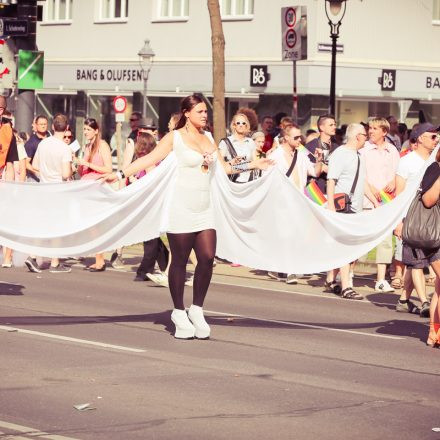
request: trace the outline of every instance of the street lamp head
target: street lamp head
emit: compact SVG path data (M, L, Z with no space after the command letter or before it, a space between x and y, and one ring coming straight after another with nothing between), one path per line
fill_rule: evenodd
M140 65L143 70L149 71L153 62L153 57L154 59L155 54L150 45L150 40L146 39L144 43L144 46L140 49L138 53L139 61Z
M327 17L330 23L336 24L341 22L345 14L346 6L346 0L325 0L325 9ZM342 14L340 13L342 9Z

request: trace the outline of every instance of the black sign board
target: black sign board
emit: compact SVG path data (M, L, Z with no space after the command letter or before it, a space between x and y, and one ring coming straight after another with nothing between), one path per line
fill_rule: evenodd
M250 74L250 86L253 87L266 87L267 83L270 78L270 76L268 72L268 66L266 65L251 65Z
M2 19L0 19L0 36L24 36L28 35L28 21L26 20Z
M383 91L395 91L396 81L396 70L382 70L382 75L380 79L381 89Z

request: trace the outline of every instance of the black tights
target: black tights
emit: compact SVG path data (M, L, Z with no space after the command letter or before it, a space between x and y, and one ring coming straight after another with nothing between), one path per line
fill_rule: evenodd
M193 288L193 304L202 307L211 280L216 247L216 231L213 229L209 229L198 232L188 233L167 233L171 252L171 264L169 270L169 286L172 298L174 304L174 308L184 310L184 304L183 299L186 276L186 267L191 249L194 249L197 259L197 265L195 270Z

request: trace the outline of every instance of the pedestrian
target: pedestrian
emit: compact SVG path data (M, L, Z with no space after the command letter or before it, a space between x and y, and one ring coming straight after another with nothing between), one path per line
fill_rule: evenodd
M265 143L263 148L263 152L266 153L271 149L273 144L273 140L272 131L274 127L274 122L272 117L267 115L262 118L260 123L261 127L261 131L265 134Z
M386 119L377 117L369 120L369 140L360 152L364 159L367 183L376 199L379 205L384 194L394 196L396 185L396 173L400 158L397 148L389 142L387 136L390 129L390 125ZM376 254L377 276L375 286L375 291L385 293L395 291L386 279L386 267L392 263L393 255L392 233L376 246ZM364 197L364 209L374 209L374 204L366 197Z
M199 95L190 95L181 101L181 117L174 131L165 135L153 152L137 160L125 169L104 176L104 180L111 182L132 175L161 161L174 149L177 162L177 174L174 184L174 191L169 205L168 230L167 235L173 257L169 272L169 285L174 307L171 318L176 328L175 337L180 339L197 338L205 339L210 337L210 328L204 317L203 306L211 278L216 246L216 235L213 210L210 194L210 180L217 161L225 170L227 174L243 172L253 168L265 169L272 163L266 159L261 159L239 164L224 162L222 155L218 153L211 134L204 131L208 115L206 104ZM195 250L198 262L195 273L193 291L193 303L186 314L183 298L187 261L191 248Z
M334 137L336 132L336 122L334 116L328 114L324 114L319 117L317 121L317 125L320 136L312 140L305 144L305 146L313 155L316 149L319 148L323 151L323 163L328 166L329 155L339 147L334 141ZM316 182L321 191L325 194L326 190L327 177L327 173L323 172L317 179L313 178L310 180L316 180Z
M398 151L400 151L402 146L401 137L399 131L399 125L398 121L395 116L391 115L386 118L386 119L389 124L389 130L386 136L388 142L390 143L396 147Z
M371 200L375 207L379 204L365 183L365 169L364 158L359 154L359 150L364 146L367 136L364 126L360 124L351 124L347 127L346 138L346 144L339 147L330 155L327 174L328 178L327 189L327 206L329 210L336 211L336 207L334 199L336 193L340 193L348 195L349 199L349 206L345 214L357 213L362 211L364 194ZM350 263L339 269L342 287L340 294L344 299L362 300L363 296L354 290L352 280L350 274ZM325 287L335 293L339 292L338 286L335 280L335 270L328 271Z
M36 170L40 182L45 183L62 182L70 179L72 172L72 153L70 148L63 140L64 134L68 127L67 117L61 113L54 116L52 127L54 133L53 136L46 137L39 142L32 163L33 170ZM49 271L53 273L66 273L71 271L71 268L66 266L60 262L58 258L52 258ZM31 272L41 272L41 268L39 267L35 258L29 257L25 263Z
M432 298L429 311L430 321L430 325L428 337L426 342L427 346L436 347L440 345L440 303L439 299L440 291L440 247L425 249L413 248L405 243L403 250L403 262L411 267L427 267L430 263L436 275L435 291ZM421 183L420 194L415 195L418 199L420 197L425 208L431 209L440 202L440 150L436 156L436 161L429 166L426 170ZM403 222L410 221L407 217ZM422 225L417 225L419 229ZM439 210L433 212L439 213Z
M27 156L26 164L27 172L27 180L31 182L38 182L38 177L35 170L32 166L32 163L39 144L43 139L47 138L50 134L48 130L48 118L43 115L39 115L34 119L33 126L33 133L25 144L25 148Z
M279 126L279 131L277 135L274 138L271 150L270 152L268 150L267 154L268 154L279 146L280 144L280 138L285 131L290 127L294 125L293 119L291 117L285 116L281 119Z
M238 113L233 116L230 126L231 135L226 138L223 138L219 143L219 150L226 162L232 161L234 159L241 161L253 161L256 157L256 147L254 141L248 136L250 129L250 124L246 115L242 113ZM233 175L232 176L231 180L237 183L244 183L253 180L254 176L253 170Z
M78 170L82 180L95 180L99 178L103 175L112 171L112 160L110 148L106 141L101 138L101 133L99 125L95 118L87 118L84 122L84 136L86 140L85 153L83 158L77 159ZM106 266L103 252L95 255L95 263L85 268L91 272L100 272L105 270Z
M315 164L310 160L308 150L300 151L302 135L298 125L293 123L280 133L280 144L268 157L274 161L275 165L293 184L298 189L303 193L307 183L307 176L319 177L323 169L322 158L322 152L319 148L315 150ZM285 274L269 271L268 276L280 281L284 281L288 284L296 284L298 281L298 276L294 273Z
M153 239L143 242L143 257L140 264L137 269L134 281L144 281L154 275L154 269L156 261L161 272L165 272L168 266L169 256L168 250L160 238L158 237ZM151 133L138 132L135 148L135 160L152 152L156 146L156 141ZM141 178L153 169L155 168L155 164L147 169L141 170L135 175L137 179ZM168 281L167 275L164 275L167 280Z
M257 157L261 158L262 157L266 157L266 153L263 151L264 147L265 139L265 134L260 131L256 131L252 136L252 140L254 141L255 145L255 149Z
M420 172L426 164L438 142L437 132L435 127L429 123L418 124L411 132L410 139L415 142L415 147L413 151L401 158L397 172L396 183L396 195L398 195L419 176ZM429 316L429 302L426 295L426 285L423 269L428 266L423 261L414 261L407 265L406 272L403 281L403 287L401 295L396 306L396 312L413 313L419 314L422 318ZM403 258L403 254L408 252L407 246L402 240L403 221L393 230L396 237L396 250L395 259L404 263ZM420 309L410 299L414 287L421 303Z
M129 123L131 131L128 137L134 142L136 141L138 129L138 125L142 117L142 115L140 112L134 111L131 115L129 119Z

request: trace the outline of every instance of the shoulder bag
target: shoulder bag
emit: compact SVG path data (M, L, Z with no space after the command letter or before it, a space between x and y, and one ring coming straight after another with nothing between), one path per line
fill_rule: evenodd
M412 248L421 249L435 249L440 248L440 207L439 202L430 208L426 208L423 203L421 191L419 190L416 195L409 208L407 215L404 219L402 237L404 242Z
M334 201L335 207L337 212L344 213L354 213L351 208L352 198L354 194L356 188L359 175L360 163L359 153L357 154L358 164L356 173L352 187L349 194L341 193L334 194Z

